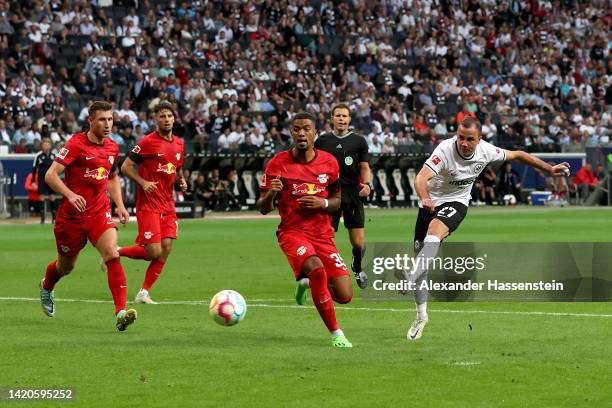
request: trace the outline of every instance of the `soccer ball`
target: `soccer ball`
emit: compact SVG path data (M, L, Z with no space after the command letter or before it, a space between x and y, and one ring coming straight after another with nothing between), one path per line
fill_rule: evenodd
M517 204L517 202L516 197L512 194L508 194L503 197L505 205L509 205L512 206Z
M210 303L209 310L210 315L215 322L224 326L232 326L243 320L247 310L246 302L241 294L232 290L223 290L214 295Z

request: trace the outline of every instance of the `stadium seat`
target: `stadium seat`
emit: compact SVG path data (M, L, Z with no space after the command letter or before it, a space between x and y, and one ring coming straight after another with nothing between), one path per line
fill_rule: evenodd
M256 202L256 196L257 198L255 187L256 187L255 182L254 172L247 170L242 173L242 179L247 195L245 201L247 205L254 205Z
M405 199L405 194L402 185L402 178L401 169L397 168L393 170L392 175L394 184L397 189L398 193L396 197L397 201L404 201Z
M379 183L384 192L381 198L382 201L389 202L390 200L390 191L387 185L387 176L385 170L381 169L379 169L376 174L379 180Z
M410 186L413 192L410 196L409 198L412 206L416 206L416 205L418 201L418 197L416 194L415 184L416 172L414 168L409 168L406 173L408 180Z

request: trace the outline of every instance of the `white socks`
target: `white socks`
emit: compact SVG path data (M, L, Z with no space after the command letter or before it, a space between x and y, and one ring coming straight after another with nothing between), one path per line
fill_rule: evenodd
M417 304L416 303L417 317L418 319L423 320L428 320L427 309L427 302L423 302L425 303Z
M340 329L338 329L331 332L332 337L341 336L345 335L344 334L342 330Z

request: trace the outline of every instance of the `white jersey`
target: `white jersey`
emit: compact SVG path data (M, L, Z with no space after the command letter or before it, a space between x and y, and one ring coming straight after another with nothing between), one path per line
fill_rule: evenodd
M462 156L458 149L455 136L441 142L426 161L425 166L435 173L434 177L428 181L427 187L430 197L435 201L436 206L449 202L460 202L468 207L471 196L472 186L479 175L489 163L505 161L506 157L505 151L483 140L480 141L471 157L467 158Z

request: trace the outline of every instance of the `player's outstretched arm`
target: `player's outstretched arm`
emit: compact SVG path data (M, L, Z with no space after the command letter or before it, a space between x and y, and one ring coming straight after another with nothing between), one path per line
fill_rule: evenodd
M261 196L258 200L256 204L257 209L264 215L265 215L274 210L274 198L276 197L277 193L281 191L283 187L282 182L279 177L270 180L270 189Z
M431 213L435 208L435 201L431 199L431 198L427 189L427 182L436 175L428 166L423 166L417 175L415 179L415 187L416 193L420 200L423 208L428 209Z
M65 197L79 212L84 212L87 204L85 199L68 188L61 179L60 176L65 170L65 166L57 162L53 162L51 166L45 174L45 181L51 189Z
M119 179L118 175L118 171L114 171L109 177L107 185L107 189L112 200L116 206L116 211L120 221L122 224L126 224L129 220L129 214L124 205L121 192L121 188Z
M121 172L129 178L138 184L147 193L154 191L157 187L158 182L151 182L146 180L139 176L135 166L136 163L128 156L124 161L121 167Z
M505 151L507 160L518 162L542 171L547 172L554 176L570 176L570 165L566 162L561 163L553 166L547 163L533 155L523 151Z

